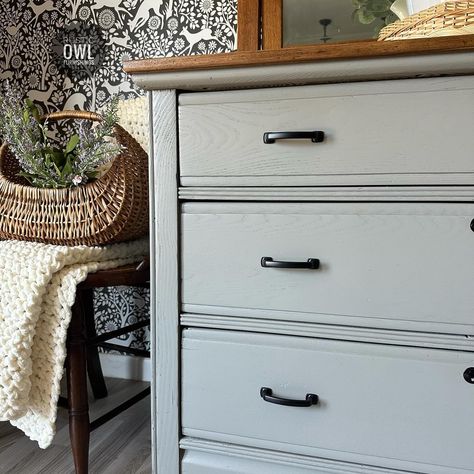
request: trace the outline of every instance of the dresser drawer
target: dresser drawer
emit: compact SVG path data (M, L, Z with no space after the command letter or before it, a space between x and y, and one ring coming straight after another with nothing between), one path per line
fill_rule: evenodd
M474 436L474 385L466 382L463 375L466 369L474 364L474 353L400 347L238 332L190 329L184 331L182 355L182 418L183 434L198 438L234 443L352 462L360 462L392 468L406 468L415 472L440 473L473 472L474 458L472 443ZM283 406L264 401L261 396L261 387L271 388L274 397L303 401L309 393L319 396L318 404L307 407Z
M180 95L179 122L181 181L183 185L260 185L269 186L363 184L368 185L403 184L471 184L474 180L474 135L472 131L474 92L474 79L466 78L421 79L350 84L323 85L263 90L184 94ZM272 144L263 144L264 132L323 130L326 139L321 143L313 143L309 140L282 140Z
M307 203L303 204L227 203L190 203L184 205L182 217L182 309L189 313L217 314L372 327L467 334L474 334L474 232L469 228L474 216L474 204L419 204ZM320 259L319 269L265 268L261 266L261 257L272 257L275 261L306 262L309 258Z

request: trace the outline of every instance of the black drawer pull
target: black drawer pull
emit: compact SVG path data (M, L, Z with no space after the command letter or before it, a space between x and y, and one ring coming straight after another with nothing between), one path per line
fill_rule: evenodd
M314 394L307 394L304 400L296 400L277 397L272 395L272 389L267 387L262 387L260 390L260 395L265 401L270 403L288 406L299 407L309 407L318 404L319 399L318 395Z
M326 134L322 131L283 131L281 132L265 132L263 136L263 140L265 144L273 144L276 140L287 139L310 139L314 143L319 143L323 142Z
M463 379L464 377L465 381L471 384L474 384L474 367L470 367L466 369L463 374Z
M298 269L318 269L320 265L320 260L316 258L310 258L305 262L278 261L274 261L272 257L261 257L261 266L265 268L275 268Z

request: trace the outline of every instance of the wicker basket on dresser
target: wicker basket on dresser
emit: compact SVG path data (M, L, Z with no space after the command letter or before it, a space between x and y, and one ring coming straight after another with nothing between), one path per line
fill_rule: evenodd
M155 275L152 284L157 351L155 381L155 471L161 474L198 474L421 473L457 474L474 472L474 424L474 291L474 139L471 133L474 97L474 76L414 78L429 69L434 77L452 69L474 74L473 54L438 57L394 58L389 69L386 60L336 62L329 69L321 65L295 70L253 68L246 77L225 70L179 75L136 75L139 83L151 89L154 126L154 249ZM202 91L209 86L209 73L216 91ZM272 88L262 87L286 83L292 86Z

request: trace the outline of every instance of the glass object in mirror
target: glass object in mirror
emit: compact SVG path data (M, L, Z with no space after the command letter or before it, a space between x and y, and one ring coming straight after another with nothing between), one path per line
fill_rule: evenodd
M376 39L381 28L390 23L399 19L390 9L395 0L283 0L283 47L288 46L306 44L325 44Z

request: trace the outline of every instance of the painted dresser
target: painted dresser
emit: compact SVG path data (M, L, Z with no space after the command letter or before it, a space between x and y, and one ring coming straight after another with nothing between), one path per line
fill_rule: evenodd
M151 102L153 128L152 163L154 274L153 289L154 337L154 470L159 474L286 474L424 473L457 474L474 472L474 75L474 53L336 61L292 65L198 71L137 73L134 80L152 91Z

